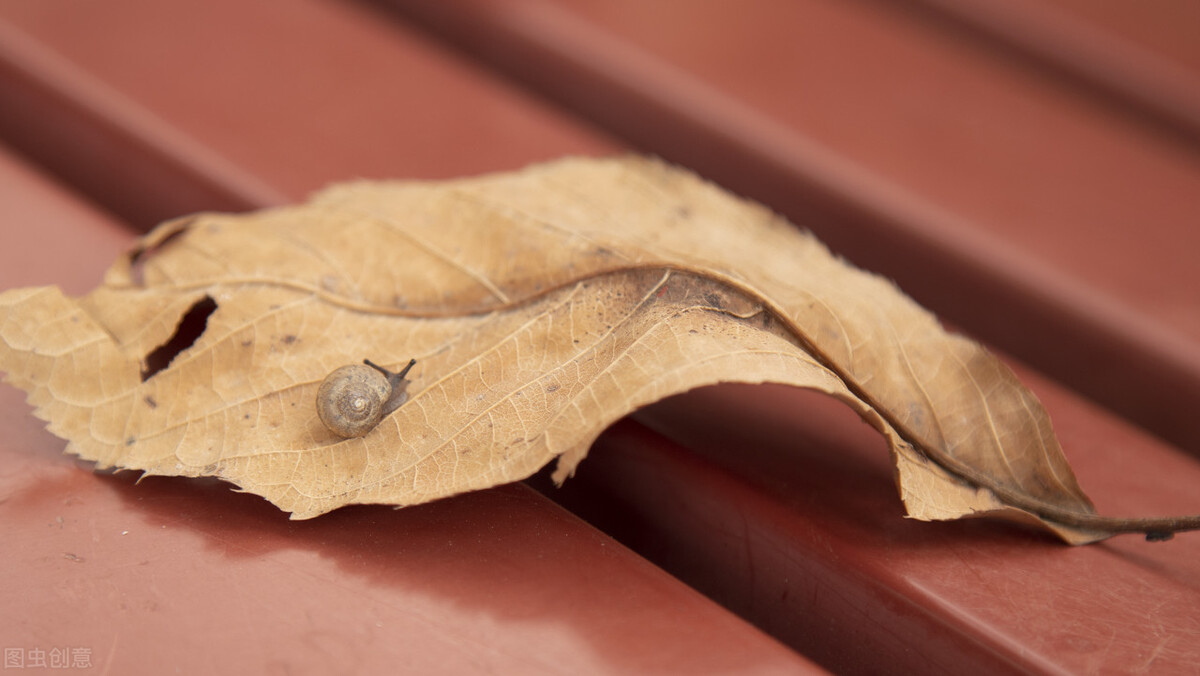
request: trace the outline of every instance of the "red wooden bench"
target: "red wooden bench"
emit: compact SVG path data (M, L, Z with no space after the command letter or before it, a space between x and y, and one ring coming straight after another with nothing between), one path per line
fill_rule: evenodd
M1189 4L1141 3L1121 14L1075 0L989 4L960 0L655 3L565 0L236 3L76 2L0 4L0 287L55 283L82 293L138 231L179 213L291 202L330 181L357 177L450 177L511 168L568 153L605 154L636 148L673 159L780 210L859 264L885 273L952 323L1001 349L1046 405L1082 484L1105 514L1146 515L1200 511L1200 430L1192 413L1200 403L1200 275L1192 261L1200 241L1199 51L1178 32L1194 18ZM27 666L55 649L113 673L301 671L306 673L497 672L1193 673L1200 665L1200 535L1152 545L1132 536L1070 549L1037 532L991 521L926 524L904 520L882 441L834 402L785 388L719 387L672 399L614 427L561 491L536 480L400 511L362 506L296 524L259 499L208 482L98 474L65 456L11 387L2 389L0 519L3 528L0 647Z

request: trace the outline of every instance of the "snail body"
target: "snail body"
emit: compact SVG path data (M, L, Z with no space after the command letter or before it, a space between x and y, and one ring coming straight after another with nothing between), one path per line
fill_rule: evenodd
M367 360L360 364L354 364L341 367L330 373L321 384L316 398L317 412L324 425L332 432L344 438L361 437L368 433L387 415L395 410L407 400L405 376L416 362L414 358L400 373L394 373Z

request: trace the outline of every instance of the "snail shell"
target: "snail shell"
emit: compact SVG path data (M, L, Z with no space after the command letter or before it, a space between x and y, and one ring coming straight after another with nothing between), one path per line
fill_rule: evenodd
M396 409L408 398L405 390L408 382L404 377L416 362L412 360L400 373L393 373L365 359L363 364L347 365L334 370L323 381L318 391L316 402L318 415L328 429L341 437L348 438L360 437L366 434L378 424L382 418Z

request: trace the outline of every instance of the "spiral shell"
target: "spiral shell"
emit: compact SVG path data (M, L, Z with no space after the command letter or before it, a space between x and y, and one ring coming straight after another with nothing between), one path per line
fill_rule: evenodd
M334 370L323 381L318 391L316 402L318 415L326 427L335 434L345 438L361 437L371 431L383 417L397 408L407 397L403 389L407 382L404 377L414 364L414 359L401 373L393 373L366 360L363 364L347 365Z

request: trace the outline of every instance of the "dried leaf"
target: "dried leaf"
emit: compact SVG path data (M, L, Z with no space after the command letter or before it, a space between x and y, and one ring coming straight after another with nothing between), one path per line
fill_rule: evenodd
M886 281L836 259L818 242L760 206L736 198L682 170L646 158L569 159L512 173L440 183L352 183L329 188L305 205L241 215L204 214L163 224L109 270L104 285L77 301L51 288L13 290L0 295L0 365L72 452L103 467L139 469L148 474L221 477L305 519L353 502L408 505L525 478L557 457L557 480L572 473L597 435L617 418L663 397L717 382L781 383L820 390L848 404L886 437L895 458L899 488L910 516L925 520L993 512L1040 523L1072 543L1090 542L1127 529L1162 535L1164 521L1129 522L1099 518L1071 472L1040 403L999 360L966 338L947 334L932 317ZM346 440L329 433L317 417L313 399L326 373L365 358L396 368L415 358L407 402L364 437Z

